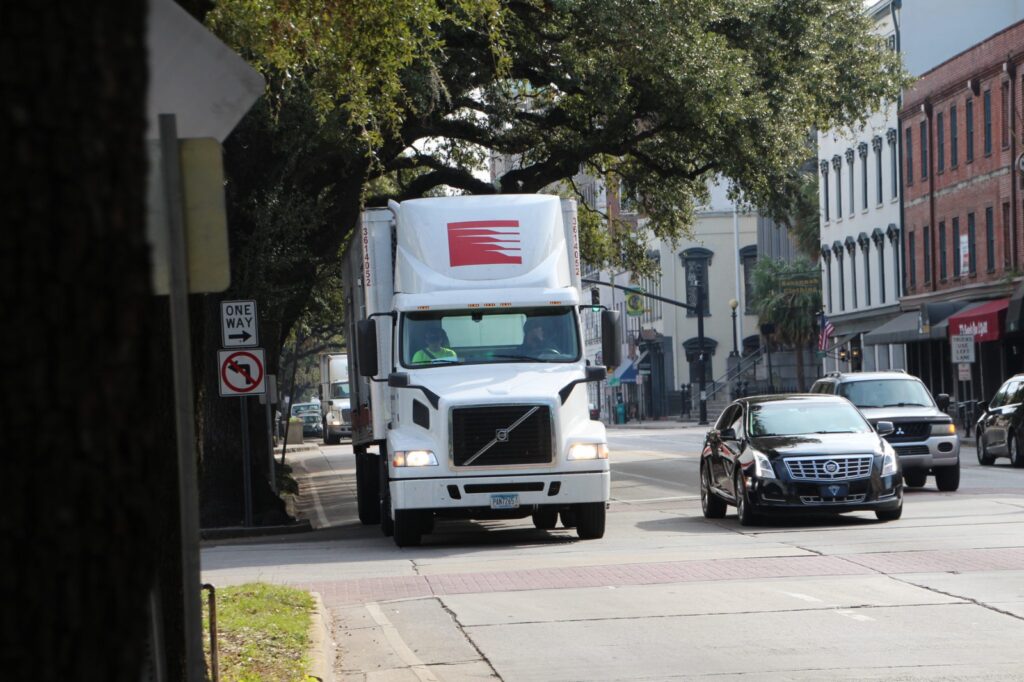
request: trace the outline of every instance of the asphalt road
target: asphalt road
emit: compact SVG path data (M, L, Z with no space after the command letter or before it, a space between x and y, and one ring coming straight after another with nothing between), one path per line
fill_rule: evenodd
M296 584L320 593L333 619L337 680L519 680L782 679L991 680L1024 679L1015 642L1024 637L1024 473L1000 459L996 467L978 467L972 448L964 451L961 490L940 494L933 485L908 493L902 520L878 523L872 514L785 521L754 528L740 528L733 514L711 522L700 515L696 472L701 428L664 429L611 431L613 482L607 534L602 540L582 542L569 530L536 531L528 521L440 522L421 548L398 549L375 528L355 525L351 496L352 458L346 445L296 455L292 461L303 485L302 509L322 530L296 537L221 542L203 547L203 579L220 585L256 580Z

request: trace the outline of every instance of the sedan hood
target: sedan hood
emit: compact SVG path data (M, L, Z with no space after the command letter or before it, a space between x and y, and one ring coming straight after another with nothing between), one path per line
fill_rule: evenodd
M785 436L766 436L751 439L751 445L756 449L766 454L772 459L780 457L806 455L834 455L876 453L882 450L883 446L877 433L863 433L814 434Z
M909 407L862 408L860 408L862 412L872 425L881 420L892 421L948 421L949 417L934 407L907 406Z

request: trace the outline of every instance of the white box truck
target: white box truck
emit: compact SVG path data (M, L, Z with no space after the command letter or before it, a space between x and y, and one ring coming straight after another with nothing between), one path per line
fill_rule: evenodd
M576 204L550 195L506 195L417 199L366 211L345 255L346 314L352 375L352 417L359 515L363 523L376 523L401 546L417 544L438 518L531 518L536 528L553 529L559 519L584 539L603 537L610 482L605 425L590 418L584 383L604 380L607 368L589 365L584 356L579 310L582 306ZM621 335L616 312L602 310L603 360L612 367L619 363Z
M342 437L351 435L351 419L349 374L347 354L337 354L323 353L319 356L320 378L320 403L324 443L329 445L339 443Z

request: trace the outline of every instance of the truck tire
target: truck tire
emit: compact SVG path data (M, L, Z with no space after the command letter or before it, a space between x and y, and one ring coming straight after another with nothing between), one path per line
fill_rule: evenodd
M400 547L417 546L421 543L422 535L423 513L418 510L398 510L394 511L393 536L396 545Z
M576 527L577 523L577 514L574 508L564 509L559 512L559 516L561 521L562 527L568 529L572 529Z
M950 492L958 490L960 480L960 466L959 461L953 466L940 467L934 469L934 475L937 487L939 491Z
M577 533L581 540L598 539L604 536L606 521L606 510L604 501L595 503L584 503L575 506Z
M558 518L558 510L549 508L542 508L533 512L532 519L535 528L542 530L551 530L556 527Z
M928 473L926 469L911 469L909 470L904 470L903 474L906 485L910 487L923 487L926 483Z
M394 533L394 521L392 517L387 457L385 446L381 445L382 455L380 458L380 480L379 489L380 523L382 532L385 537L391 537Z
M359 519L362 524L369 525L380 523L380 505L379 476L372 456L366 453L365 448L360 448L355 452L356 472L356 485L357 503Z

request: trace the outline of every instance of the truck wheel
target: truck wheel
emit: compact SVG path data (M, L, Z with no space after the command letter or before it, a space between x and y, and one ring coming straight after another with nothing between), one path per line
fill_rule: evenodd
M571 529L577 527L577 514L575 509L571 508L569 509L564 509L559 512L559 516L561 521L562 527L567 529Z
M434 532L435 520L435 514L431 511L428 510L420 512L420 530L423 535L428 535Z
M934 474L937 487L939 491L950 492L958 490L960 479L960 466L959 461L955 465L937 468L934 469Z
M372 457L366 453L365 448L360 448L361 452L357 451L355 455L356 469L356 489L358 513L360 522L365 525L370 525L380 523L380 505L379 476Z
M393 534L395 544L400 547L416 546L420 544L422 537L422 532L423 514L418 510L398 510L394 511Z
M595 503L585 503L577 505L575 510L576 514L577 534L581 540L598 539L604 536L606 521L606 510L604 501Z
M553 530L557 524L558 517L558 513L557 509L544 508L533 511L532 520L535 528L542 530Z
M912 469L903 471L904 480L907 486L912 487L923 487L926 483L928 473L926 469Z
M380 523L382 532L385 537L393 536L395 528L391 510L389 479L387 465L387 455L385 446L381 446L382 452L380 459L380 485L379 490L380 518Z

